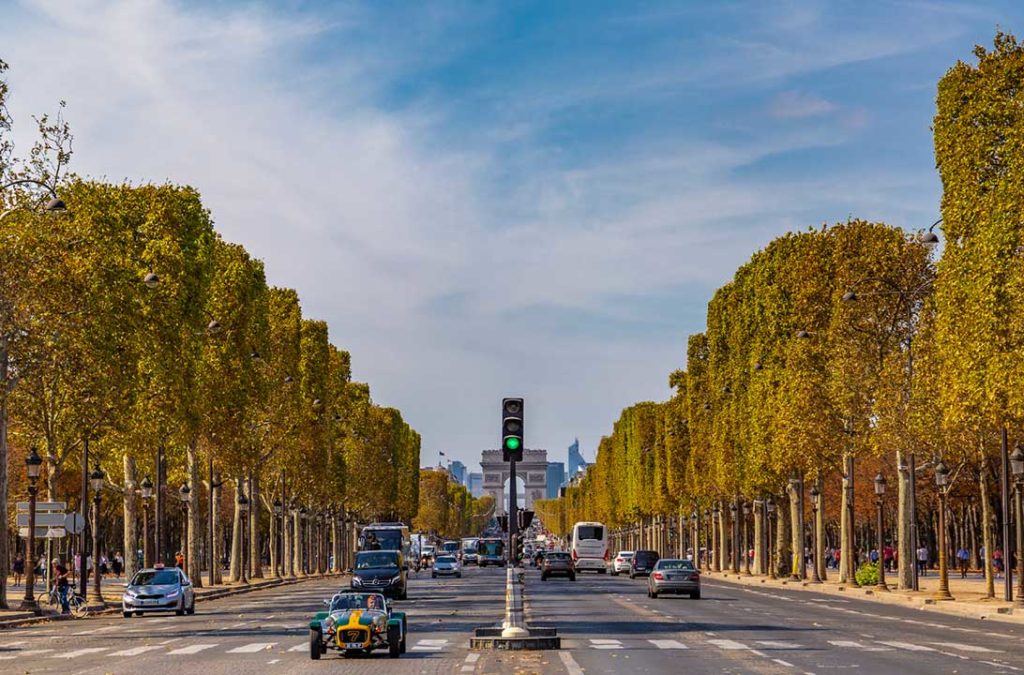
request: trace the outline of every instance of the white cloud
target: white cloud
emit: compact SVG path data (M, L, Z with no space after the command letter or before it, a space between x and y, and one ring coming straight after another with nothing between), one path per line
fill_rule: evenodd
M776 94L769 107L769 111L772 116L779 119L797 119L821 116L829 114L839 109L837 105L815 95L793 91L789 91Z

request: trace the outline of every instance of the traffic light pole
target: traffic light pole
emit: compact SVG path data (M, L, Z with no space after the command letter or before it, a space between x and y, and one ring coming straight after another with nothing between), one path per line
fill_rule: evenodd
M514 458L510 458L509 462L510 470L510 487L509 502L508 525L508 540L509 562L511 567L516 567L516 541L515 537L518 532L517 478L516 471L516 462Z

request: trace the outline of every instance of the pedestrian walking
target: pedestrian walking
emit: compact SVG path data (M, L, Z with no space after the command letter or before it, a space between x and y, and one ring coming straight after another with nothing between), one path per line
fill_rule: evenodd
M883 558L886 571L893 571L894 553L893 547L890 544L886 544L883 550Z
M115 577L120 578L124 567L124 561L122 556L120 552L117 552L114 557L112 561L112 567Z
M19 551L12 563L12 570L14 578L14 586L18 586L21 585L21 581L25 571L25 560L22 554Z
M181 551L177 551L175 555L175 567L180 569L184 569L184 563L185 559Z
M922 545L917 550L917 562L919 575L925 576L928 562L929 562L929 552L926 546Z
M962 579L968 578L967 577L970 553L964 546L961 546L957 552L956 555L958 566L960 570Z
M998 548L993 552L993 565L995 569L997 578L1002 574L1004 565L1003 554L1002 550Z

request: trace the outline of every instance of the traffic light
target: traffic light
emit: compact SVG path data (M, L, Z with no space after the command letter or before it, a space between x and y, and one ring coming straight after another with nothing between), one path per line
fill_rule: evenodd
M524 543L522 534L517 534L514 536L515 554L515 559L519 561L523 560L524 556Z
M523 461L523 418L524 400L520 398L504 398L502 404L502 449L504 461Z
M509 522L508 515L498 515L497 518L502 531L504 532L508 532L508 524Z
M517 520L519 531L524 531L528 529L534 518L535 512L530 510L520 509L518 512L518 516Z

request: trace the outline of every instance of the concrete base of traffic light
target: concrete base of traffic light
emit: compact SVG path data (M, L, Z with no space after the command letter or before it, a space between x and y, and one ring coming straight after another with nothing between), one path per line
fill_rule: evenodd
M530 650L560 649L561 644L555 628L528 628L524 616L523 581L523 569L509 567L506 573L506 610L504 620L501 627L484 627L476 629L471 640L471 648L476 649Z

